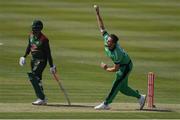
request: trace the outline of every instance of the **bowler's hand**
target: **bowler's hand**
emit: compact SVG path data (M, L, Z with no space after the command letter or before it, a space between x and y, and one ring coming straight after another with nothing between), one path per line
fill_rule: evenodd
M97 14L99 14L99 6L95 5L94 6L94 7L96 11Z
M22 66L24 66L26 62L25 57L20 57L19 61L19 65Z
M102 62L101 63L101 69L102 67L105 71L108 67L107 64L106 64Z

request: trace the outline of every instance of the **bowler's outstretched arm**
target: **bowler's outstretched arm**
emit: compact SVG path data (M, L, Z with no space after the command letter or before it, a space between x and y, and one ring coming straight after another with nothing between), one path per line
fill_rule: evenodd
M98 23L99 28L101 33L104 34L105 30L104 24L102 18L100 14L99 7L100 6L94 5L94 7L96 11L96 15Z

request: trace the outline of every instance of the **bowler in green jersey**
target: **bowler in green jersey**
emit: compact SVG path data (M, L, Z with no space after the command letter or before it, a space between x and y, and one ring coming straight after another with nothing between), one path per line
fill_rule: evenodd
M104 41L104 46L106 55L113 61L114 65L115 66L111 67L104 63L101 63L101 67L105 70L109 72L115 72L115 80L114 80L112 88L106 98L101 104L94 107L96 110L100 110L104 109L105 110L110 109L109 104L111 104L115 97L119 91L125 95L134 97L138 99L140 105L140 109L143 109L145 103L146 97L146 95L141 95L136 89L136 91L132 89L132 88L128 86L128 77L132 69L133 65L132 61L126 51L125 52L118 43L118 39L119 40L117 36L113 34L109 34L105 29L103 22L103 21L100 15L99 8L96 4L94 7L96 11L96 15L99 27L103 37Z

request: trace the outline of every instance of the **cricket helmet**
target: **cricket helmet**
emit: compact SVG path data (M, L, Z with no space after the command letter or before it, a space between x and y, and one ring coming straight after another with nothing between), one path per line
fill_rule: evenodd
M42 21L38 20L34 20L32 24L32 30L36 30L41 31L43 29L43 25Z

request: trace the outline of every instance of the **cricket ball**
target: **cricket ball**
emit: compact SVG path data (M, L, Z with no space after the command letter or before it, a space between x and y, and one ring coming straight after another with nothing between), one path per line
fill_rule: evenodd
M97 5L94 5L94 8L97 8Z

